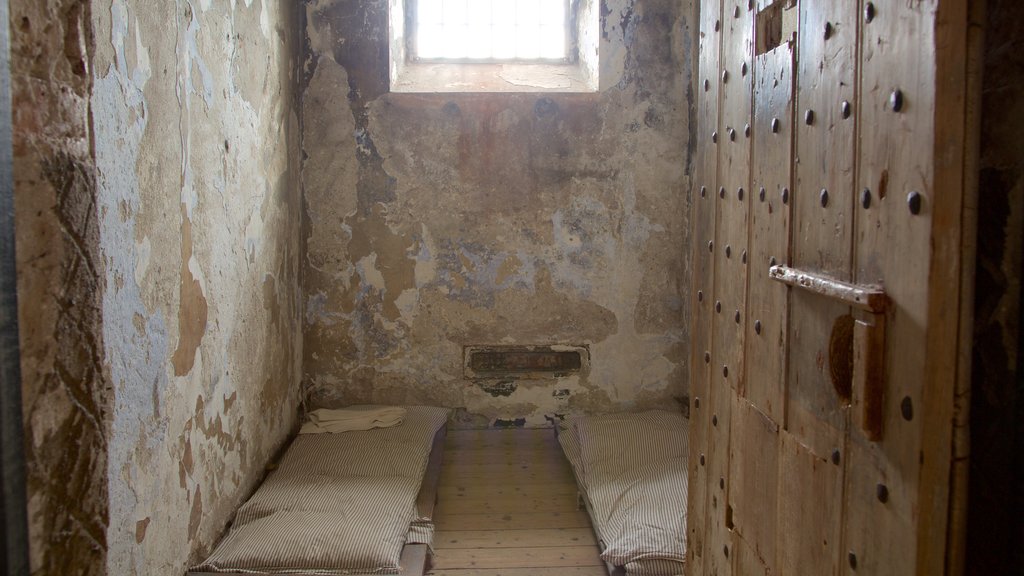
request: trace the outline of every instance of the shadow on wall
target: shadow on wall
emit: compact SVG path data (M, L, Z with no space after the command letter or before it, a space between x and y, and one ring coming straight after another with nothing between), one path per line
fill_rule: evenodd
M979 216L971 412L971 457L969 491L967 575L1014 574L1024 573L1024 526L1019 519L1024 515L1024 466L1019 458L1024 445L1024 386L1020 340L1021 314L1021 273L1024 256L1024 145L1019 136L1024 129L1024 5L1012 0L989 0L983 85Z

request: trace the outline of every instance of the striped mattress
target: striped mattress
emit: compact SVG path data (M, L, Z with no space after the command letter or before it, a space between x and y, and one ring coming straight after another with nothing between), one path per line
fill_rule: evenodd
M672 575L683 574L685 559L688 436L687 421L681 414L664 411L650 411L636 414L619 414L579 417L559 424L559 441L572 466L602 549L601 558L613 566L622 567L631 574Z
M342 433L299 435L288 449L280 463L248 501L237 511L232 527L210 557L190 571L207 573L302 574L330 576L342 574L394 574L400 571L399 560L405 543L431 543L433 528L428 518L421 517L415 505L437 431L447 423L448 409L409 406L403 424L394 427Z

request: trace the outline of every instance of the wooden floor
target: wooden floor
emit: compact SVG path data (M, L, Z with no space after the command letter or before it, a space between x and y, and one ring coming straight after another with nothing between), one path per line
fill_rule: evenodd
M606 576L586 511L577 509L576 486L570 469L551 430L512 430L448 431L435 517L434 568L429 574L443 576Z

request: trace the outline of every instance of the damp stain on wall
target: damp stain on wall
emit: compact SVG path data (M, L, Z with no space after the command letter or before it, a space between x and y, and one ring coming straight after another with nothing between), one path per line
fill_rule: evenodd
M184 203L181 208L181 271L178 313L178 322L179 330L177 347L171 358L175 376L184 376L190 373L194 365L196 353L206 329L208 306L199 281L193 274L189 267L193 256L192 224L188 217Z

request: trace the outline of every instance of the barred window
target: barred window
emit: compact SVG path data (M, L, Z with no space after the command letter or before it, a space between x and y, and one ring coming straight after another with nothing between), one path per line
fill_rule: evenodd
M603 34L601 27L601 0L386 0L388 5L388 71L390 92L431 93L559 92L594 93L602 86L600 59L603 50L621 53L622 37L615 29Z
M414 0L412 7L413 28L410 40L411 57L416 61L491 62L570 62L571 31L569 12L569 0Z

